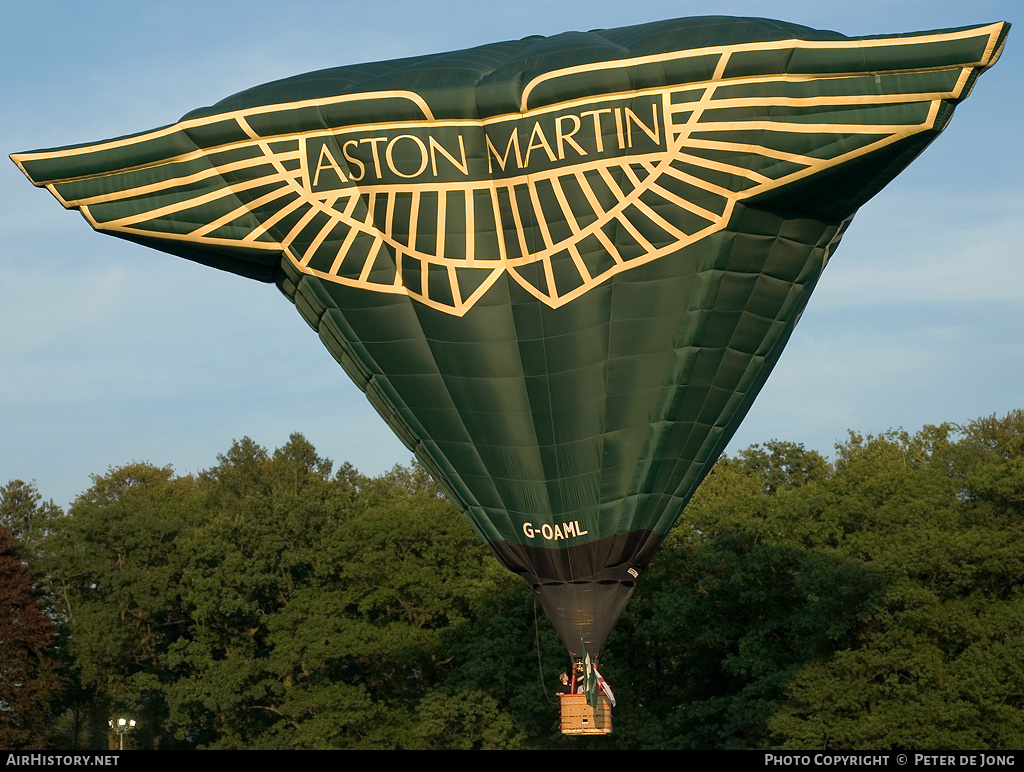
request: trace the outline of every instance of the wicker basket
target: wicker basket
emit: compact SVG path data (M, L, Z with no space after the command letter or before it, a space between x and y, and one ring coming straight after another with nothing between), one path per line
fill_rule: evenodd
M611 708L609 701L604 695L599 695L597 707L592 709L587 703L586 695L580 694L560 695L561 703L561 732L566 735L603 735L612 733Z

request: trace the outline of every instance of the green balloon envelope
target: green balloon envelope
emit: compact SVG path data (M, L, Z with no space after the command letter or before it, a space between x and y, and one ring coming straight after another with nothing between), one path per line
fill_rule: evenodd
M501 43L452 53L324 70L257 87L195 112L170 127L110 141L11 156L29 178L84 215L96 229L243 276L277 283L378 411L460 506L502 563L528 580L571 654L600 652L644 568L743 418L781 353L822 271L857 209L901 171L941 131L979 73L996 62L1009 24L857 39L768 20L707 17Z

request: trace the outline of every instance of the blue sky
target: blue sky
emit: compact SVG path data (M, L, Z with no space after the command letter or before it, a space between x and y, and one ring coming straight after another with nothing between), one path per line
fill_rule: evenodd
M299 430L326 456L374 475L411 458L278 290L92 232L79 214L65 211L46 191L33 188L9 160L0 169L0 480L34 479L44 496L65 505L110 467L144 460L185 473L212 466L234 439L247 435L271 449ZM945 133L899 178L861 210L829 265L785 353L729 450L775 438L802 443L827 454L853 430L864 433L970 419L1024 407L1024 257L1019 236L1024 230L1024 157L1019 144L1024 118L1024 50L1014 29L1000 63L982 78ZM729 2L567 0L560 2L296 2L289 5L267 2L70 2L3 0L8 32L2 51L0 149L7 153L103 139L172 123L186 112L257 84L320 68L449 50L535 34L620 26L691 15L766 16L850 35L909 32L1005 20L1016 23L1021 4L1007 0L954 3L937 0Z

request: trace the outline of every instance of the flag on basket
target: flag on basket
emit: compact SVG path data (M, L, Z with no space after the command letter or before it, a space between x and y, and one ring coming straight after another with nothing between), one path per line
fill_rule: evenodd
M594 673L598 687L607 697L612 707L615 707L616 703L614 695L610 687L606 681L597 670L594 666Z
M591 659L584 643L581 648L584 656L584 692L587 696L587 702L592 708L596 708L598 694L603 691L613 708L616 704L613 692L605 680L600 674Z

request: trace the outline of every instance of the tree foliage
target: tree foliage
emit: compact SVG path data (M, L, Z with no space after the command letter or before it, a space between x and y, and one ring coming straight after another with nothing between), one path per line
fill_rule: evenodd
M647 727L644 743L673 747L870 749L875 748L1015 748L1024 744L1024 527L1021 414L987 419L965 428L958 440L951 426L927 427L915 435L897 431L874 437L850 436L831 463L789 463L796 448L755 449L720 464L698 492L650 572L620 631L642 636L642 651L656 653L633 663L637 706L663 717L655 731Z
M96 477L66 515L18 480L1 489L0 515L30 556L53 631L35 639L29 681L43 683L53 670L45 652L55 647L66 673L49 745L103 747L113 742L105 723L115 712L128 712L140 722L127 744L153 748L1008 748L1024 746L1024 413L867 437L852 434L830 460L795 443L768 442L719 461L646 572L602 656L602 670L616 690L615 735L602 738L562 738L550 692L566 656L549 624L537 615L528 586L502 568L421 468L397 468L377 479L334 465L298 434L273 453L243 438L199 476L176 476L171 469L133 463ZM9 588L25 588L26 562L11 557ZM5 596L1 614L28 606L32 582L21 602ZM38 706L57 694L40 687Z
M10 529L0 524L0 747L12 749L45 748L49 728L51 703L60 687L59 670L50 650L55 629L38 605L29 569Z

